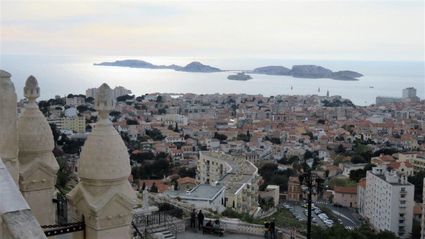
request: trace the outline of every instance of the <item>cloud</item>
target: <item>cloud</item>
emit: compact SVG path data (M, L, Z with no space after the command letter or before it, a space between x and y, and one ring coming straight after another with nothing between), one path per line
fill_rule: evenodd
M276 56L294 58L307 57L321 57L339 59L372 59L423 60L424 44L424 25L423 2L366 2L362 1L326 2L286 1L246 2L208 1L186 2L166 1L162 2L114 1L80 1L38 2L2 2L1 17L1 41L3 51L9 53L35 53L92 54L177 55L184 56L197 54L215 56Z

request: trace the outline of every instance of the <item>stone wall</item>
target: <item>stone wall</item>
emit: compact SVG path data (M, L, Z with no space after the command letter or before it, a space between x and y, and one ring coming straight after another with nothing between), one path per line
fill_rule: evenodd
M47 239L38 222L33 215L31 210L19 190L14 180L8 171L0 157L0 199L0 238L23 239L31 238L32 239Z

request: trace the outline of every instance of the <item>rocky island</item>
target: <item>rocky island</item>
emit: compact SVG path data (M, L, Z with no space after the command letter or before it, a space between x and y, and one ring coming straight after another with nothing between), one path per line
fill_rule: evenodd
M205 65L201 63L196 61L190 63L183 67L174 64L170 65L155 65L151 63L141 60L136 60L131 59L127 60L119 60L112 62L106 62L96 63L93 65L98 66L107 66L128 67L133 68L156 69L172 69L177 71L192 72L206 72L204 73L213 72L221 72L222 70L218 68L207 65Z
M246 81L252 79L252 77L251 76L244 73L244 72L240 72L235 75L230 75L227 77L229 80Z
M192 62L185 66L175 70L178 70L176 71L194 72L202 72L206 73L211 72L221 72L222 70L218 68L207 65L205 65L199 62L195 61L196 62Z
M253 73L271 75L290 75L290 69L282 66L267 66L263 67L255 68L253 71Z
M256 68L251 72L255 74L278 75L289 75L298 78L326 78L338 80L355 81L359 80L357 78L364 76L357 72L347 70L334 72L329 69L325 68L321 66L313 65L294 65L291 69L281 66L268 66Z
M283 66L267 66L256 68L248 73L256 74L275 75L283 75L292 76L298 78L324 78L348 81L356 81L364 75L354 71L346 70L333 72L333 71L324 67L316 65L295 65L290 69ZM128 59L126 60L119 60L112 62L95 63L96 66L112 66L136 68L155 69L171 69L176 71L208 73L215 72L220 72L225 71L216 67L205 65L200 62L196 61L190 63L185 66L181 66L173 64L171 65L156 65L142 60ZM244 73L237 73L239 74L227 76L229 80L239 80L243 81L253 79Z

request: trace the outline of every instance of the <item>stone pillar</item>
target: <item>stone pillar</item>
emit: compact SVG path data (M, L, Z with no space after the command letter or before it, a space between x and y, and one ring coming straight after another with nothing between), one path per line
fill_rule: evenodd
M114 109L115 104L112 92L108 85L104 84L97 90L95 101L96 110L99 112L98 121L92 132L88 137L83 147L80 158L79 167L79 174L80 182L68 195L71 205L76 208L77 213L84 216L86 225L86 238L95 239L100 239L131 238L131 230L132 213L136 198L136 194L128 180L131 171L127 149L123 141L109 119L109 112ZM74 238L80 238L81 235L75 234Z
M19 176L18 149L17 121L17 97L15 91L14 85L11 80L11 74L5 71L0 70L0 155L16 184L18 184Z
M56 180L56 174L59 168L58 164L52 152L54 145L53 135L50 127L46 119L39 109L35 101L39 97L40 91L36 77L30 76L27 80L24 89L24 95L28 101L23 112L19 118L18 123L19 152L18 157L20 166L19 175L19 184L21 192L27 201L35 217L41 225L46 225L55 224L55 206L52 200L54 196Z

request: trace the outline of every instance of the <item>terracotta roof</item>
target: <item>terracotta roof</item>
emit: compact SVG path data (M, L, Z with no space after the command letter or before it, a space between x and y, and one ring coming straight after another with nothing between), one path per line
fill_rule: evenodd
M388 165L388 166L392 168L392 169L396 169L400 168L400 167L402 163L408 168L413 168L413 165L409 162L393 162Z
M177 180L179 185L190 184L196 184L196 179L189 177L182 177L184 178L180 178Z
M334 189L335 193L339 193L352 194L357 194L357 187L353 186L355 187L347 187L338 186L334 187Z
M139 180L139 183L140 187L145 183L147 188L150 188L154 182L157 188L158 188L158 192L161 193L166 191L169 190L170 186L166 184L161 180L160 179L158 180Z
M421 215L422 213L422 204L418 203L417 202L414 206L413 210L413 214L416 215Z

